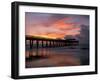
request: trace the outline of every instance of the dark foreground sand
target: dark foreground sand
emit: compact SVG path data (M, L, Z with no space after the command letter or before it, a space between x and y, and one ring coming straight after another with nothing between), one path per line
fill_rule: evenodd
M43 67L49 67L62 66L76 66L80 65L80 60L79 59L67 54L68 55L64 54L54 54L56 55L51 55L44 57L39 57L35 58L37 57L32 57L31 59L27 59L26 62L26 68L30 68Z

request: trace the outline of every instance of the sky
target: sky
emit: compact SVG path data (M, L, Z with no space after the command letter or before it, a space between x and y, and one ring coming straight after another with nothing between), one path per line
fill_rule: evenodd
M67 36L76 36L82 34L83 34L85 33L82 33L82 28L83 29L82 27L85 27L86 31L88 28L89 30L88 26L89 28L89 16L87 15L82 15L66 14L61 14L45 13L39 13L29 12L25 12L25 31L26 35L37 36L45 37L48 38L52 38L56 39L58 38L62 39ZM83 32L84 31L85 31L84 29Z

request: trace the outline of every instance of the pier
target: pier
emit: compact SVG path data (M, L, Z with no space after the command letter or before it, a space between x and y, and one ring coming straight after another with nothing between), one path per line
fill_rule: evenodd
M73 39L66 39L68 40L60 39L53 39L40 37L28 36L26 36L26 44L28 42L31 50L33 47L37 48L37 50L40 46L42 48L47 47L45 48L50 47L61 47L74 45L78 45L79 42L77 40ZM35 45L36 46L34 46L34 45Z
M45 48L45 49L49 48L47 49L51 48L54 49L59 47L59 48L71 46L75 46L78 45L79 42L77 40L73 39L66 39L68 40L60 39L56 39L46 38L40 37L30 36L26 36L25 40L26 46L27 48L27 42L28 44L28 48L29 50L33 50L36 51L37 50L36 54L34 54L30 51L28 55L28 57L33 56L31 57L36 56L44 56L44 54L41 54L41 55L38 53L39 49ZM49 54L45 54L45 56L47 55Z

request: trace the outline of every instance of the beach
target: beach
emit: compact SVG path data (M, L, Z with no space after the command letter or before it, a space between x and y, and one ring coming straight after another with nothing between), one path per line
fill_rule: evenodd
M49 67L64 66L76 66L85 65L89 65L89 50L87 49L82 49L75 47L69 47L65 46L65 47L45 48L40 48L38 49L34 48L30 50L27 50L26 53L26 59L25 66L26 68L30 68L45 67ZM31 55L30 57L28 56Z

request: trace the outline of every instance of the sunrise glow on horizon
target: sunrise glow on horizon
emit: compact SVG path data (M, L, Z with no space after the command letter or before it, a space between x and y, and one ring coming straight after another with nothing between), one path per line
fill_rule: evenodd
M69 35L73 36L78 35L80 34L81 26L81 25L85 25L88 26L89 24L89 16L85 15L77 15L61 14L56 14L44 13L40 13L26 12L25 15L25 31L26 35L35 36L43 37L47 38L51 38L55 39L59 38L62 39L66 36Z

